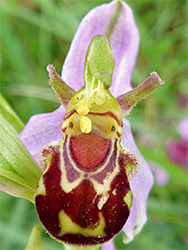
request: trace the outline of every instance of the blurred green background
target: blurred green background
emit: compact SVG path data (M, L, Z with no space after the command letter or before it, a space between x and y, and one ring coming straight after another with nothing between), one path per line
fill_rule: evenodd
M188 180L186 170L170 161L165 146L166 140L170 138L179 138L176 128L178 124L187 114L187 107L182 102L188 93L188 87L187 82L188 76L186 72L188 55L187 38L188 31L187 18L187 0L152 0L127 0L128 4L132 7L141 38L137 62L132 75L132 85L136 86L148 77L151 71L157 71L166 84L137 106L128 117L137 143L146 160L156 162L169 174L169 182L164 186L160 186L155 182L148 201L148 221L139 235L135 237L134 241L127 245L122 244L122 232L114 240L117 249L187 249L188 238L187 189ZM0 81L2 94L25 124L33 114L52 111L59 106L57 98L48 85L48 75L45 68L49 64L55 65L59 74L69 48L70 43L83 16L91 9L107 1L98 0L0 0L0 18L1 22L0 33L1 46L0 63ZM38 221L33 205L25 200L11 197L1 192L0 197L0 249L7 250L22 249L26 246L31 229ZM42 235L45 249L63 249L62 245L51 239L42 228Z

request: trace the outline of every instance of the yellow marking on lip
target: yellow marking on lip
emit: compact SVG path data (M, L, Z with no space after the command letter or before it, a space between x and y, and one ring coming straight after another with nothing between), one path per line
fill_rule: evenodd
M132 194L131 189L126 195L124 198L124 201L127 205L130 211L130 208L131 210L133 200L132 199Z
M43 178L46 172L48 172L49 168L51 167L51 163L52 159L53 151L51 147L53 147L53 143L50 144L42 150L41 149L41 153L39 155L39 160L41 160L41 163L42 165L45 164L45 169L40 179L36 189L36 195L46 195L46 188L43 181Z
M86 237L102 237L106 236L106 232L105 234L104 229L106 225L105 220L102 214L102 213L99 212L99 221L97 226L93 224L93 228L89 227L90 228L85 228L81 227L72 221L70 217L62 210L59 213L59 219L60 223L61 231L58 236L60 237L64 235L65 234L81 234Z
M38 186L36 189L36 195L46 195L46 190L45 186L43 182L43 174L39 181Z

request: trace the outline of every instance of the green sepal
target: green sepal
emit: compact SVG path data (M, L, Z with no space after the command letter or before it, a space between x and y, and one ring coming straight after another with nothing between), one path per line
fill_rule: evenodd
M4 118L4 119L8 121L16 131L18 133L20 133L24 127L24 123L21 120L13 110L1 94L0 95L0 106L1 114Z
M106 37L102 35L96 35L92 40L90 44L86 55L84 71L84 79L85 85L93 83L92 82L93 77L103 82L105 87L105 88L109 88L111 84L113 71L114 69L115 64L114 59L107 37Z
M47 68L46 68L49 74L50 80L49 79L49 84L57 95L59 99L59 100L63 106L67 109L68 104L73 95L76 93L75 90L74 90L65 83L62 79L56 72L55 68L51 65L48 65Z
M41 176L42 172L41 168L38 165L29 153L24 145L18 137L17 133L0 114L0 190L1 190L13 196L17 197L21 197L27 199L32 202L33 202L34 195L35 189Z
M32 230L30 236L29 241L25 249L26 250L44 250L44 248L42 242L40 230L40 226L39 225L35 225Z

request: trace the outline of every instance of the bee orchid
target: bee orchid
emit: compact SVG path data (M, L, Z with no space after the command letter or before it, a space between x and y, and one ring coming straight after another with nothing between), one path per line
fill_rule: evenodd
M151 73L150 77L133 90L130 81L137 54L139 42L139 34L134 19L132 11L126 3L115 0L108 4L101 5L88 13L81 23L71 45L70 50L63 66L61 77L56 73L55 69L51 64L47 68L50 78L49 83L57 95L62 105L54 112L46 114L39 114L31 117L21 134L20 138L32 156L39 164L43 171L35 192L35 207L39 218L43 225L51 236L61 242L78 246L86 246L102 244L110 240L122 229L125 233L124 242L128 243L141 229L147 220L146 209L147 198L153 183L152 175L148 166L137 148L132 135L129 123L124 117L129 114L132 108L140 101L162 84L160 77L155 72Z

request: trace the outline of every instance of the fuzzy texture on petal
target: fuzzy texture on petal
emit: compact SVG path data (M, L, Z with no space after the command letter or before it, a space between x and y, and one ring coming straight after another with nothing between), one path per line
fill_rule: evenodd
M115 250L115 249L114 245L112 241L110 241L101 246L101 250Z
M147 219L146 211L147 201L148 196L151 188L153 184L153 177L151 173L150 169L148 165L140 153L134 141L130 127L129 123L128 121L124 119L124 123L122 140L121 142L123 146L127 148L139 158L141 163L141 168L137 174L133 177L130 180L131 187L133 194L133 204L132 206L130 215L123 229L125 233L128 238L124 241L127 243L132 240L137 233L139 233L145 223Z
M62 79L74 89L79 90L83 85L83 81L84 63L87 50L92 38L96 35L107 35L115 61L115 65L112 83L110 90L113 96L117 97L119 95L131 90L130 77L131 79L131 73L135 63L139 42L139 34L134 19L132 11L126 3L118 1L112 1L111 3L102 5L90 11L83 19L76 33L65 61L62 72Z
M32 116L19 136L22 141L26 147L27 149L36 161L38 162L37 156L38 157L39 150L47 144L48 144L54 141L59 141L62 137L61 127L64 115L65 114L61 105L58 109L53 112L50 113L40 114Z

